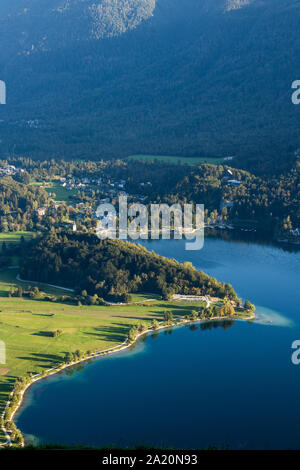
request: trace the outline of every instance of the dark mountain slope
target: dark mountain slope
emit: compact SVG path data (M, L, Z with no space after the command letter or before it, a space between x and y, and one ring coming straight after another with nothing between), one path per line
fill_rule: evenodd
M21 14L14 1L6 10L3 4L1 29L0 78L7 80L8 105L0 108L0 119L5 120L0 127L1 149L3 153L25 153L47 158L51 156L94 158L128 155L135 152L186 155L237 155L239 165L262 171L285 167L300 144L299 123L300 109L291 104L291 82L300 77L300 39L298 33L300 2L293 0L251 0L156 0L105 0L94 2L87 0L21 0L22 8L28 8L31 13ZM90 9L93 3L102 4L102 13L98 18L96 36L95 22ZM4 17L9 10L11 17Z

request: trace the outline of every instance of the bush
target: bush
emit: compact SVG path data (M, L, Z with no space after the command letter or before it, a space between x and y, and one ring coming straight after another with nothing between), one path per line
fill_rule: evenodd
M128 294L129 293L124 293L121 297L123 302L126 303L131 303L132 301L132 295Z
M51 336L55 338L56 337L58 337L62 335L63 331L58 329L59 330L56 330L52 332L51 331Z

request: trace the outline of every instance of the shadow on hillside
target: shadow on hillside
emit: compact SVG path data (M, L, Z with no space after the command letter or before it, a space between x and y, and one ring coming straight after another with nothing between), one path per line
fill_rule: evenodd
M53 361L60 362L61 362L61 357L57 355L52 354L32 353L32 355L30 356L20 356L16 358L18 359L27 360L36 362L47 363L50 365L53 365ZM41 367L45 366L45 364L40 364Z
M197 310L197 311L201 308L199 305L195 305L192 301L190 304L186 305L171 304L165 305L167 304L155 304L152 309L148 312L148 316L144 316L144 317L132 315L131 316L125 315L114 315L115 318L124 318L137 320L144 321L149 320L149 316L153 315L155 318L159 318L163 319L164 313L166 311L171 312L175 316L184 316L192 310ZM153 308L160 308L164 310L156 310Z
M33 336L52 337L53 337L53 332L49 331L38 331L40 332L32 333Z
M114 325L108 326L103 326L96 328L94 328L94 332L86 332L85 334L90 336L94 336L98 338L99 340L111 342L123 342L127 336L128 332L129 329L131 325L129 324L117 323L112 324Z

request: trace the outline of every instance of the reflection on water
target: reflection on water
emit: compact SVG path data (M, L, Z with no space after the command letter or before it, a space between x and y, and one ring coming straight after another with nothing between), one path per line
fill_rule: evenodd
M249 448L272 449L300 447L299 421L300 417L300 366L294 366L291 361L291 346L294 340L300 338L299 292L300 270L300 253L290 252L271 246L220 240L209 238L200 252L185 252L184 241L156 241L143 243L147 247L165 256L175 257L180 261L192 261L197 268L204 268L211 275L222 281L230 282L241 297L252 301L257 307L257 319L250 322L224 320L216 322L192 323L149 334L141 339L134 348L95 360L89 365L84 365L37 383L29 390L17 422L23 433L38 436L43 442L74 443L102 446L154 445L184 448L198 448L215 445L239 449Z

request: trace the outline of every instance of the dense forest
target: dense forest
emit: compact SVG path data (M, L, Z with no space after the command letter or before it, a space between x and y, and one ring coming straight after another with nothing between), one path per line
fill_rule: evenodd
M288 216L291 221L291 230L300 227L300 159L291 171L277 177L259 177L244 171L221 166L200 166L184 177L176 186L175 191L165 198L167 201L180 200L192 201L196 203L204 203L206 208L210 212L216 210L222 218L236 224L245 224L272 235L282 234ZM236 185L229 183L233 178L241 183Z
M36 217L35 212L38 208L47 204L49 200L49 197L46 191L36 186L31 186L23 182L19 182L10 177L0 178L0 231L5 232L23 230L31 230L35 227ZM21 176L21 179L26 179L26 176Z
M78 293L85 291L90 295L96 295L101 298L116 300L124 299L124 295L136 292L157 293L168 299L174 294L178 293L187 294L208 295L232 299L236 299L236 295L231 285L219 282L201 271L197 271L190 262L181 264L175 260L168 259L148 251L142 246L118 240L112 240L100 241L94 234L51 233L40 239L33 240L28 244L21 268L21 277L30 280L50 283L76 289Z

